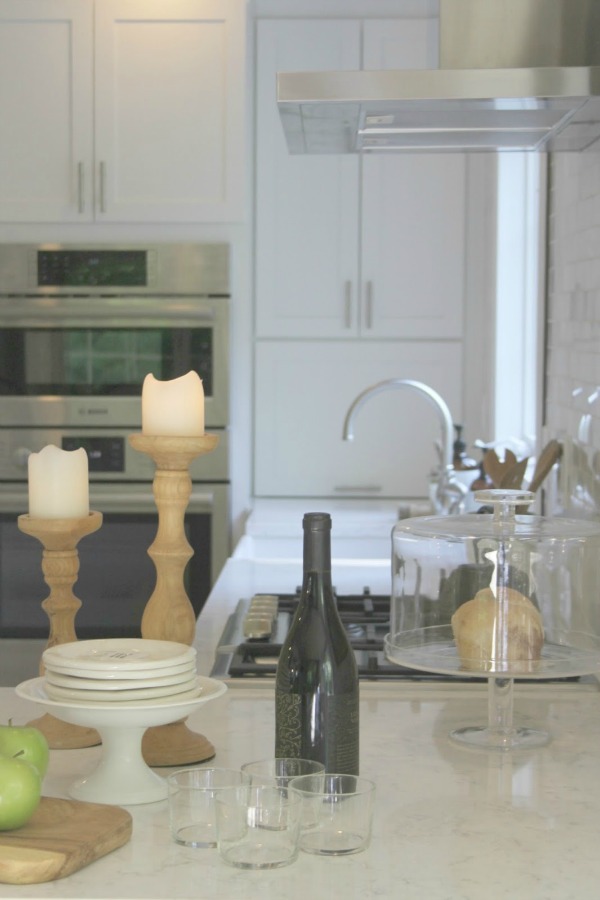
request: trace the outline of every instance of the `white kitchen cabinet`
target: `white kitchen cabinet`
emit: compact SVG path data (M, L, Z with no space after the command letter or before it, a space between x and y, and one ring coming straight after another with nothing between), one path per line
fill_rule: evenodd
M256 64L257 93L256 116L256 298L257 332L259 336L350 336L356 331L351 322L351 292L356 289L356 268L358 253L358 158L354 156L291 156L287 148L276 104L276 74L277 70L351 69L356 67L360 51L360 26L355 20L294 20L263 20L258 22Z
M83 177L83 164L93 156L93 126L91 37L93 32L93 5L83 0L0 0L0 221L7 222L75 220L85 215L78 198L79 179Z
M96 136L95 159L97 186L96 214L114 221L223 221L243 218L244 151L245 29L245 0L96 0Z
M466 159L464 154L383 154L365 154L362 161L361 272L362 330L372 337L462 337L465 284L465 229L467 196ZM364 22L363 69L375 69L437 67L437 20L410 19L398 22L376 20Z
M81 0L0 0L0 113L3 135L0 139L0 221L142 222L225 221L243 217L244 91L245 3L239 0Z
M439 461L435 445L441 438L441 424L436 412L424 396L406 388L384 392L370 399L356 414L353 442L342 441L343 422L350 404L361 391L380 380L397 377L425 382L439 392L448 405L454 421L462 421L462 354L460 341L354 341L263 341L256 348L255 458L255 495L264 497L275 496L418 498L427 496L429 474Z
M256 322L258 338L288 337L371 338L410 337L459 338L463 331L466 170L464 155L397 154L385 156L292 156L288 151L276 106L275 73L282 70L377 68L414 68L437 65L437 20L428 18L359 20L331 19L262 20L257 25L257 97Z

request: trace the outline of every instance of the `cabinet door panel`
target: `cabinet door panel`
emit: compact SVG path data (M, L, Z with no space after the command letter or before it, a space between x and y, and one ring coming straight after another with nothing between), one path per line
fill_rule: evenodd
M258 23L257 47L256 272L257 330L259 336L302 337L352 336L357 331L358 183L358 159L350 156L291 156L287 148L276 105L276 72L288 70L350 69L359 67L360 25L355 21L315 20L265 20Z
M463 327L466 185L466 163L464 154L432 154L405 153L382 156L366 156L363 161L362 284L370 306L365 312L363 333L374 338L393 335L412 338L461 337ZM437 65L437 22L428 18L402 21L365 22L364 69L417 68Z
M26 3L0 2L0 221L10 222L66 220L79 221L91 218L91 153L92 117L91 94L92 62L92 5L84 0L57 0L53 2L37 2Z
M240 0L105 0L97 5L96 127L96 160L98 168L98 213L111 221L219 221L240 217L243 188L243 134L244 8Z
M260 342L257 348L256 371L255 495L331 497L360 496L417 498L428 496L428 475L439 460L434 445L441 437L441 426L435 411L424 396L405 388L381 393L367 402L356 415L353 442L342 441L343 422L350 404L362 390L384 379L399 377L422 381L437 390L449 406L454 421L462 421L461 397L462 359L460 342L356 342Z

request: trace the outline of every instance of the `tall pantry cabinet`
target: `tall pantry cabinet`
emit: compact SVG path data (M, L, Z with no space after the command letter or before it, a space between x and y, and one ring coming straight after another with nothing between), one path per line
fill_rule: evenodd
M256 274L255 493L259 496L424 496L429 472L437 462L433 445L440 435L439 421L423 398L406 392L381 395L359 414L354 445L341 442L345 410L359 391L384 378L401 377L424 381L442 394L458 422L462 416L463 338L467 180L465 155L421 154L291 156L288 151L275 103L275 72L286 70L437 67L437 19L267 19L257 22Z
M245 0L0 0L0 222L200 222L229 221L243 218L244 153Z

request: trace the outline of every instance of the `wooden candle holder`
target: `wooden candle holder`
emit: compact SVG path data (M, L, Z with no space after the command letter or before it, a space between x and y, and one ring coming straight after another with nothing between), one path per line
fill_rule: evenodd
M38 539L43 544L42 569L45 580L50 589L50 594L41 604L48 616L50 625L47 648L77 640L75 629L75 616L82 603L74 594L72 588L77 579L79 570L79 556L76 547L81 538L98 530L102 523L102 513L91 510L87 516L63 519L36 518L25 514L18 517L18 526L21 531ZM30 723L44 733L50 747L54 749L75 749L93 746L101 742L98 732L92 729L66 723L48 713ZM40 660L39 674L44 675L44 660Z
M155 540L147 551L156 568L156 585L142 615L141 632L143 639L166 640L192 645L196 628L196 617L184 585L185 567L194 552L187 540L184 527L185 514L190 498L192 486L189 470L190 463L198 456L212 451L218 444L218 435L210 434L199 436L152 436L138 433L129 435L129 442L133 448L151 457L156 465L153 492L158 512L158 528ZM168 725L152 727L145 732L142 743L142 751L146 763L151 766L185 765L204 761L213 757L215 753L214 747L207 738L188 729L184 719Z

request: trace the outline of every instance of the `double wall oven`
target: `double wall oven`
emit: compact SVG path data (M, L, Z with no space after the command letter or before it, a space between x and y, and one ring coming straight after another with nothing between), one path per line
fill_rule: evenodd
M156 535L157 513L152 490L154 462L130 447L127 435L141 429L141 387L147 372L164 381L195 369L204 382L206 428L221 435L216 451L196 459L191 468L192 492L185 519L186 534L194 553L186 569L186 588L197 615L229 551L228 360L229 251L227 245L81 246L47 244L38 246L0 245L0 638L47 637L49 624L40 602L49 594L41 570L42 545L18 529L17 516L28 511L28 456L50 443L67 450L84 446L89 458L90 507L103 513L102 529L79 542L80 571L74 590L82 602L75 621L78 637L139 636L142 613L155 585L155 568L147 552Z

